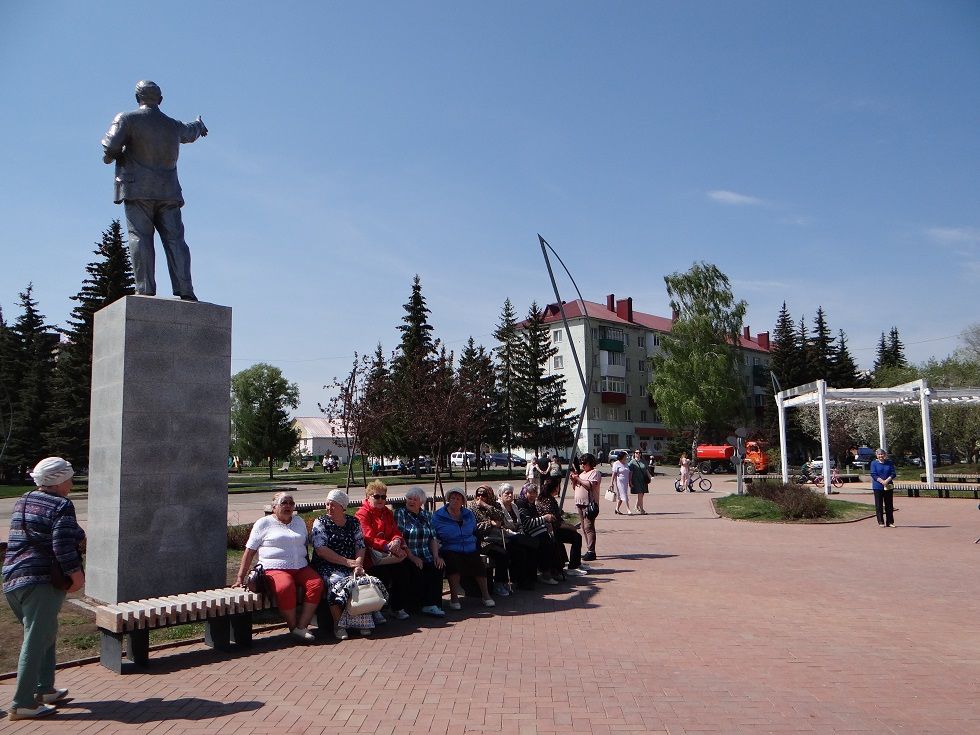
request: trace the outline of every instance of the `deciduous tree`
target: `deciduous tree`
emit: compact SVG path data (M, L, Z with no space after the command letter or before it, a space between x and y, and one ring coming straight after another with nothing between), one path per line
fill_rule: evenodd
M695 443L708 429L718 431L729 428L743 416L745 408L741 363L736 349L747 306L745 300L735 300L728 277L713 264L696 263L685 273L676 272L664 277L671 307L678 314L670 333L661 337L662 352L652 357L654 372L650 391L666 424L677 431L692 430Z
M259 363L232 376L231 387L232 394L231 411L233 438L235 452L254 461L268 460L270 481L273 477L273 465L277 458L288 457L299 442L298 432L291 426L288 408L294 409L298 406L299 390L296 384L288 382L279 368L263 363Z

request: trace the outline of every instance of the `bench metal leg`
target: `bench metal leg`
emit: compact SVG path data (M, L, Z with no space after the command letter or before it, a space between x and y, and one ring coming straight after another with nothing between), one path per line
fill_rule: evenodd
M127 657L130 661L139 666L144 667L148 665L149 657L149 629L138 629L126 633L126 639Z
M114 633L100 629L100 663L108 669L118 674L123 673L122 652L123 635Z
M220 650L228 650L230 646L231 629L229 616L218 616L220 617L208 618L205 623L205 644L213 648Z
M235 614L230 616L231 642L242 647L250 647L252 643L252 616L251 612L246 612Z

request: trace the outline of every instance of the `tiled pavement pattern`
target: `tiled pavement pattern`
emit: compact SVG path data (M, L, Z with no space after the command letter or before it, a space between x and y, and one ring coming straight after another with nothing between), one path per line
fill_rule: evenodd
M716 519L708 500L722 493L677 494L659 477L645 517L619 517L603 502L597 574L501 601L492 612L471 601L443 623L421 618L387 624L374 638L296 646L278 632L258 641L251 653L224 658L195 645L155 654L148 674L119 677L94 664L59 671L58 684L70 687L74 698L47 722L0 722L0 733L233 733L237 735L345 733L451 734L638 733L980 733L980 543L980 514L974 501L897 498L899 528L880 529L873 520L830 526L757 525ZM12 681L0 682L0 702L9 702Z

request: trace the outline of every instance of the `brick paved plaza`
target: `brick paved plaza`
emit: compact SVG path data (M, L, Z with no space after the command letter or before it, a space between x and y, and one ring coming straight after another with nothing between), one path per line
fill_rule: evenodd
M977 594L980 577L980 516L976 501L896 498L898 529L880 529L873 519L840 525L758 525L717 519L709 500L731 490L724 482L714 493L677 494L668 486L672 479L659 477L645 517L618 517L603 503L597 574L500 601L492 612L471 601L443 622L416 618L380 628L375 638L297 646L279 632L261 638L249 653L224 657L196 644L154 653L147 674L117 676L94 664L59 670L58 685L70 687L73 698L48 722L0 722L0 733L234 733L238 735L297 733L501 734L586 733L980 733L980 602ZM9 704L13 681L0 681L0 703Z

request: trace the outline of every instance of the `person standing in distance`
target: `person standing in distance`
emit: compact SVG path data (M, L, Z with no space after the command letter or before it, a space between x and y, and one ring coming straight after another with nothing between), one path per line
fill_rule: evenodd
M172 119L159 110L163 97L160 87L152 81L143 80L136 84L135 94L139 109L117 114L102 142L105 163L115 162L115 203L124 203L129 240L128 244L134 271L136 294L156 296L155 263L153 236L155 230L159 233L166 256L174 295L188 301L197 301L192 284L190 252L184 238L181 208L184 204L176 166L181 144L194 142L199 137L207 136L208 131L200 116L193 122L185 123Z
M612 488L616 495L616 503L615 514L622 515L621 508L624 501L626 504L626 515L633 515L630 506L629 493L631 472L626 463L627 452L621 451L616 454L616 461L613 462L611 470L612 478Z
M876 459L871 463L870 472L874 497L876 515L879 527L895 527L893 511L893 484L896 474L894 463L889 459L885 450L880 448L876 450Z

